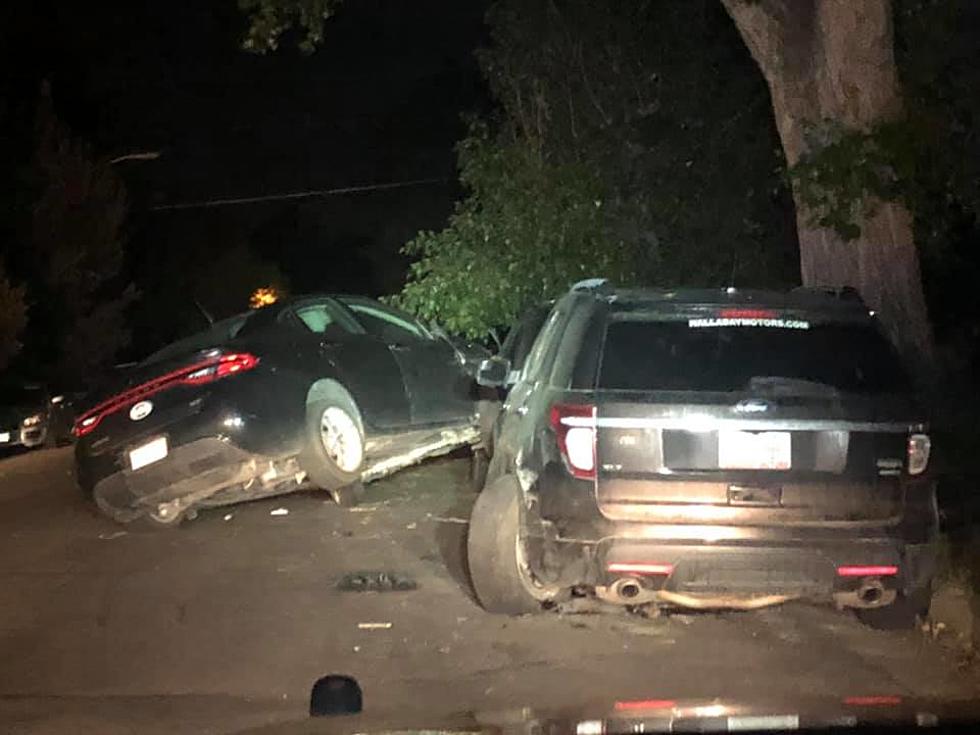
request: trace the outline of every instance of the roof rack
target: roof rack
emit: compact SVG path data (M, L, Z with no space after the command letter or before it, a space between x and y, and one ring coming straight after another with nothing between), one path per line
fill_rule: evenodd
M573 284L570 290L572 292L593 292L597 294L611 294L614 288L607 278L588 278Z

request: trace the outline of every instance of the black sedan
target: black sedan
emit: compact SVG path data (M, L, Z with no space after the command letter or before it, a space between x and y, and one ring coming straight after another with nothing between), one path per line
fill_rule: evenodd
M199 507L222 505L311 486L327 489L340 505L354 504L364 482L478 440L472 380L457 349L406 314L369 298L355 296L320 296L291 299L214 324L209 330L166 347L125 373L125 383L75 420L77 477L82 488L93 495L100 509L118 521L172 526Z

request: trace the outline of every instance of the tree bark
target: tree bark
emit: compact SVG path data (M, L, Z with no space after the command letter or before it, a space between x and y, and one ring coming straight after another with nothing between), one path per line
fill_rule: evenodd
M804 133L808 126L830 119L850 128L866 130L901 115L902 99L894 56L891 0L722 0L768 84L777 126L788 166L793 166L807 150ZM921 372L930 370L933 360L933 340L924 297L918 255L914 242L912 216L901 202L873 202L872 213L858 222L862 233L856 241L843 241L834 230L811 226L811 215L794 191L800 248L802 283L807 286L851 286L857 288L870 308L876 311L896 345Z

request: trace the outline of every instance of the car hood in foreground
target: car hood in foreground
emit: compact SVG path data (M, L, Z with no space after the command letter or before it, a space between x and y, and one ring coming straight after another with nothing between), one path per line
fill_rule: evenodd
M793 732L834 728L836 732L903 731L909 728L960 725L974 727L980 720L980 703L971 701L946 702L875 693L862 693L842 699L809 699L797 702L749 702L719 699L692 700L648 699L624 700L548 711L516 706L504 711L482 711L442 715L435 713L372 712L372 702L366 697L366 712L356 715L311 718L247 731L259 735L314 733L467 732L508 733L574 733L578 735L603 735L607 733L668 732Z

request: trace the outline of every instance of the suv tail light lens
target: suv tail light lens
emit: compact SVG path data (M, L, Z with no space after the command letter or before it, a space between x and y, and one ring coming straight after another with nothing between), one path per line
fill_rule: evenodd
M594 479L596 460L595 444L596 436L596 408L592 405L555 404L551 409L550 419L551 425L556 434L560 451L574 477L581 479Z
M925 434L914 434L909 437L907 445L908 465L908 471L910 475L918 475L923 473L927 468L929 461L931 449L931 441L929 436Z

